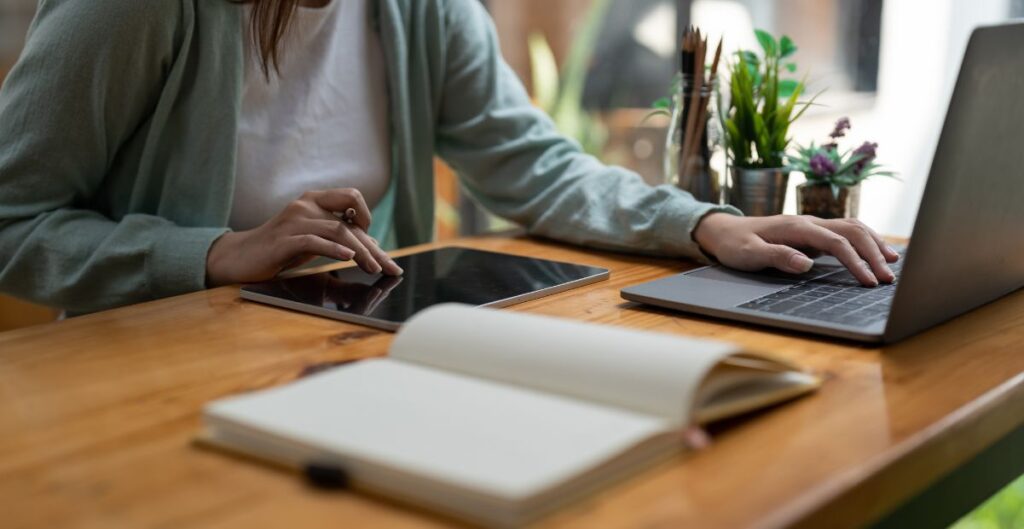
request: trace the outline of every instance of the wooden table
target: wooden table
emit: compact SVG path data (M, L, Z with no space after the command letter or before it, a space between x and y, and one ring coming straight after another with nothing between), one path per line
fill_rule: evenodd
M385 354L392 334L240 301L235 288L221 288L0 335L0 525L9 528L82 528L427 527L452 526L455 522L377 499L348 493L312 491L292 474L194 447L201 407L212 399L288 382L313 369L345 360ZM693 264L586 251L532 240L495 237L458 241L462 245L604 266L612 270L611 280L508 309L671 333L729 340L773 351L824 373L827 381L816 395L717 427L708 448L649 471L540 522L541 527L592 528L598 527L705 528L855 527L874 522L1015 431L1024 423L1024 291L894 346L871 348L649 309L621 300L620 288L683 271Z

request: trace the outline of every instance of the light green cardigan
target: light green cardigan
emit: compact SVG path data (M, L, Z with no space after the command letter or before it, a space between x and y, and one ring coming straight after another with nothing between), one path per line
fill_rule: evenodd
M21 58L0 91L0 291L79 314L204 289L207 249L225 231L231 206L243 66L242 7L227 0L42 0ZM393 187L375 212L374 235L391 247L427 242L433 237L434 200L432 156L439 154L458 171L464 188L492 212L526 226L532 234L599 248L701 258L690 233L700 218L711 210L736 211L695 201L690 195L668 186L652 188L628 171L602 165L557 132L549 119L532 106L516 75L503 63L490 17L476 0L375 0L374 19L387 60L393 160Z

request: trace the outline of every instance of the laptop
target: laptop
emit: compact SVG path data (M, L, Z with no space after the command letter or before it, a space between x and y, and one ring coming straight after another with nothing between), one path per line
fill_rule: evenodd
M1024 52L1024 22L976 29L971 36L941 134L911 238L894 270L898 278L894 284L863 288L833 257L819 258L810 272L797 276L771 271L749 274L715 265L624 289L620 294L627 300L704 315L866 342L893 342L919 332L1024 287Z

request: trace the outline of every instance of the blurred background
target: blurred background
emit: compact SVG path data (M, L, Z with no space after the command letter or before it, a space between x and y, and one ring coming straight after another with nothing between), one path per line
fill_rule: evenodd
M838 117L849 116L853 123L850 142L878 141L880 162L899 172L902 180L872 179L864 183L860 217L883 233L909 236L967 38L974 27L1024 16L1023 0L482 0L495 19L503 54L540 106L551 113L560 129L602 160L634 169L652 184L660 183L666 119L643 120L653 101L667 94L676 65L679 33L689 24L698 25L713 38L724 37L726 50L755 49L754 27L791 36L800 49L796 56L800 72L808 74L810 94L825 89L817 105L793 127L796 142L822 141ZM438 238L447 239L505 227L464 196L454 175L438 160ZM36 0L0 0L0 83L16 61L35 10ZM959 523L960 528L1024 527L1024 478ZM0 296L0 331L53 319L55 312ZM791 189L786 211L796 212ZM798 174L789 182L792 188L803 181Z
M559 127L604 161L634 169L652 183L660 183L666 118L643 120L653 101L666 94L676 67L679 31L690 23L700 26L714 39L721 35L728 50L757 48L752 34L755 27L791 36L798 46L799 75L808 74L810 94L826 89L819 102L792 130L796 142L822 141L837 118L848 115L854 123L849 142L878 141L880 161L898 172L902 180L872 179L864 184L860 218L886 234L909 236L953 83L971 28L1024 15L1024 0L482 0L494 17L505 57L539 104L551 113ZM442 240L504 227L465 197L452 173L438 161L438 235ZM0 0L0 81L16 61L35 10L36 0ZM787 210L795 213L794 192L789 192ZM794 187L803 180L797 174L789 183Z

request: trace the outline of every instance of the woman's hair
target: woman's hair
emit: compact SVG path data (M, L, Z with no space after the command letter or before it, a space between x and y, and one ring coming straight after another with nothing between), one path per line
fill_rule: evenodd
M277 71L279 64L279 57L282 44L300 0L233 0L238 3L251 4L251 14L249 22L253 43L256 48L261 66L265 75L269 76L271 67Z

